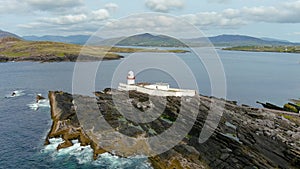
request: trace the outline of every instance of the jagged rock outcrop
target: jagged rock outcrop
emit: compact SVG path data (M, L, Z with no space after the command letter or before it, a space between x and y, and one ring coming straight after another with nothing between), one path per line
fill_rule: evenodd
M97 155L106 152L88 137L83 130L78 120L76 113L74 109L74 105L72 103L73 99L72 95L66 93L60 92L49 92L48 96L50 101L51 109L52 126L49 132L45 141L45 145L50 145L49 138L56 138L60 137L65 141L56 148L59 149L69 147L73 145L72 140L78 139L82 146L91 145L94 151L94 158L97 158Z
M167 152L148 158L154 168L218 168L300 168L300 119L298 114L286 114L280 111L274 111L266 109L252 108L245 106L237 106L235 102L231 102L219 99L200 96L199 114L195 123L187 136L178 144ZM90 145L94 150L94 158L112 148L100 146L96 139L99 128L93 122L98 116L102 115L112 128L121 133L131 137L138 137L142 135L149 137L157 135L171 127L178 117L179 111L182 107L180 97L167 97L166 107L160 117L153 121L148 123L136 123L123 117L117 110L113 101L112 93L125 103L130 103L139 110L144 111L158 108L163 105L160 97L155 97L150 100L148 95L131 91L129 95L124 92L106 89L105 92L95 92L97 108L90 108L86 103L91 102L95 98L68 94L63 92L49 92L49 96L51 107L51 115L53 122L52 126L45 143L49 145L49 138L56 137L62 137L65 142L58 146L58 149L67 147L72 145L71 140L76 139L83 145ZM198 138L205 124L213 128L214 118L208 118L210 113L222 114L218 126L209 139L205 143L200 143ZM124 150L133 152L140 147L126 147L125 145ZM85 113L81 114L76 113L80 106ZM74 103L74 98L80 99L84 102L78 103ZM117 136L111 139L111 143L119 141ZM98 111L99 114L90 114L94 111ZM142 144L141 148L150 148ZM197 106L191 103L187 106ZM220 106L224 104L224 109ZM84 126L80 122L88 125ZM194 98L186 98L189 100ZM213 102L214 107L211 106ZM186 119L189 120L187 115Z

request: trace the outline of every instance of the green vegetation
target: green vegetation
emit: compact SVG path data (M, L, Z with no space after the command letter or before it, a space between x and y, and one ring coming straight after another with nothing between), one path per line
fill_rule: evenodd
M290 53L300 53L300 46L237 46L239 47L234 47L224 48L223 50L241 51L261 52L273 52Z
M17 38L11 37L8 37L0 39L0 60L6 61L17 60L22 60L45 61L75 61L80 54L84 59L90 60L88 59L119 59L123 57L116 53L123 53L146 52L154 52L161 53L168 52L179 53L188 52L183 50L164 50L152 49L130 48L109 47L97 46L85 46L83 49L83 46L74 44L69 44L57 42L43 41L24 41Z
M167 50L167 52L174 53L186 53L190 51L183 50L177 49L175 50Z
M299 111L296 107L289 104L285 104L284 107L286 110L293 112L298 113Z
M176 121L176 117L172 117L166 114L162 114L161 117L162 118L167 120L171 122L175 122Z
M288 120L297 124L300 125L300 117L298 116L299 117L290 115L284 114L281 115L286 119L288 119Z
M297 105L300 106L300 99L296 100L298 99L291 99L292 102Z
M10 38L5 38L0 41L0 55L2 55L6 57L10 57L14 58L19 57L45 57L49 56L62 57L69 55L72 55L77 56L82 52L83 55L86 55L94 57L102 57L110 59L111 58L118 58L118 55L110 52L111 53L105 53L103 48L97 47L99 48L93 47L87 47L82 51L81 51L82 47L82 46L78 45L62 43L45 41L43 42L39 42L23 41L16 38L14 38L8 37Z
M189 134L184 137L187 139L191 139L192 137L192 135L189 135Z

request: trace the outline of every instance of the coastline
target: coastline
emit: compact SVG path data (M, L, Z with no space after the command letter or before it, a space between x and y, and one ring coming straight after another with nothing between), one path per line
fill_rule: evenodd
M145 49L125 48L122 49L118 48L117 50L113 48L113 52L109 51L109 53L105 54L103 55L105 56L100 56L86 55L84 56L76 54L70 54L62 56L53 55L49 54L45 54L36 56L23 56L15 57L2 55L0 51L0 63L7 62L19 62L23 61L42 62L66 62L87 61L101 61L101 60L105 61L114 60L118 60L123 58L125 57L117 53L131 53L140 52L147 53L145 52L162 53L187 53L190 51L184 50L159 50Z
M222 50L229 51L236 51L253 52L261 52L278 53L287 53L296 54L300 54L300 47L298 46L287 46L289 47L283 46L249 46L238 46L234 47L228 47L222 48Z
M45 56L40 56L22 57L14 57L0 56L0 63L11 62L20 62L24 61L35 62L67 62L86 61L97 61L104 60L102 61L114 60L118 60L124 58L124 56L117 54L116 54L109 57L102 57L104 58L90 56L84 57L78 60L78 55L74 55L62 56L50 56L52 55Z
M44 41L24 41L16 38L10 37L0 39L0 62L19 61L56 62L60 62L64 61L75 62L79 57L79 61L88 61L111 60L117 60L123 58L122 53L150 52L157 53L186 53L191 51L178 49L174 49L168 50L140 48L130 47L122 47L100 46L83 46L79 45L56 42Z
M276 112L265 109L253 108L235 105L234 102L218 99L212 97L200 96L200 101L199 114L195 123L192 129L188 134L180 143L170 150L162 154L148 158L155 169L178 168L207 168L207 166L214 168L221 168L221 166L234 166L237 168L244 168L248 166L254 166L258 168L280 168L284 167L295 168L299 167L300 163L300 152L298 139L300 138L299 131L299 116L290 116L284 115L284 112ZM102 92L94 92L97 99L98 108L95 109L86 105L96 98L72 95L58 91L49 91L49 97L51 108L51 117L53 121L51 129L45 141L45 145L49 144L49 138L61 137L65 142L59 145L57 149L65 148L73 145L71 140L78 139L82 145L90 145L94 151L92 156L95 159L101 154L112 148L111 146L105 147L97 141L98 130L96 118L97 114L90 114L90 112L96 112L100 110L106 121L120 133L127 134L131 137L137 137L143 133L149 136L154 136L163 132L165 128L169 128L174 122L178 115L178 103L180 103L180 98L176 97L168 97L168 103L165 111L161 117L147 125L137 124L123 117L115 110L109 90L105 90ZM210 109L221 110L218 103L211 109L209 105L216 102L225 104L224 111L218 127L207 142L200 144L198 138L203 126L207 122L206 118ZM141 98L147 97L147 95L136 92L130 92L133 106L141 104L147 109L147 102L139 102ZM84 111L77 115L76 109L72 102L74 97L84 102L77 102L76 105L81 105L79 109ZM121 147L128 150L131 155L139 152L139 147L127 147ZM125 140L115 137L106 141L112 142ZM126 93L114 91L120 97L125 97ZM160 102L159 98L155 98L155 102ZM82 128L86 121L88 125ZM164 118L169 119L167 124ZM183 117L189 119L190 115ZM288 129L290 134L286 135ZM147 146L143 148L152 148Z

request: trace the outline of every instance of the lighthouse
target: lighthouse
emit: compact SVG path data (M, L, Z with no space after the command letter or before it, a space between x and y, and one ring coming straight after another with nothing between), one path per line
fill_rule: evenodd
M127 84L130 85L134 85L135 83L135 79L134 72L133 71L129 71L128 73L127 80Z
M194 90L186 89L170 88L170 87L168 83L157 83L153 84L147 83L135 83L135 76L133 71L129 71L127 77L127 84L123 83L119 83L118 90L123 91L135 91L143 93L150 95L157 96L172 96L179 97L186 96L190 96L192 97L196 95L198 93Z

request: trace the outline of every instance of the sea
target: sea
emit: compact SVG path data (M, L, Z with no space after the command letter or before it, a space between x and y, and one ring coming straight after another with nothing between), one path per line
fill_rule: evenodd
M83 147L74 139L74 146L57 151L56 146L63 141L60 139L50 139L51 145L44 146L44 140L51 126L50 108L48 99L40 103L35 103L35 98L37 94L47 97L48 91L53 90L72 92L72 83L74 67L75 63L69 62L49 63L27 62L9 62L7 63L0 63L0 161L0 168L26 168L30 169L39 168L49 168L62 169L69 168L73 169L78 168L99 168L104 169L131 168L145 169L152 168L146 157L139 156L124 158L118 157L107 153L100 155L97 160L92 160L92 149L88 146ZM255 101L270 102L281 106L289 101L289 99L300 97L300 54L227 51L216 49L216 50L223 64L226 80L227 95L225 99L237 101L238 104L244 104L256 107L261 107ZM211 84L208 74L205 70L205 66L198 63L192 53L184 53L182 54L176 54L192 69L199 87L199 93L205 95L211 95ZM102 71L96 78L95 82L96 90L102 90L107 87L111 87L111 79L112 73L115 69L124 59L119 60L105 61L101 63ZM154 70L149 70L137 74L136 81L158 82L168 82L171 86L176 87L176 80L166 72ZM131 54L124 54L125 58ZM147 53L142 54L147 57ZM11 96L14 91L15 96Z

